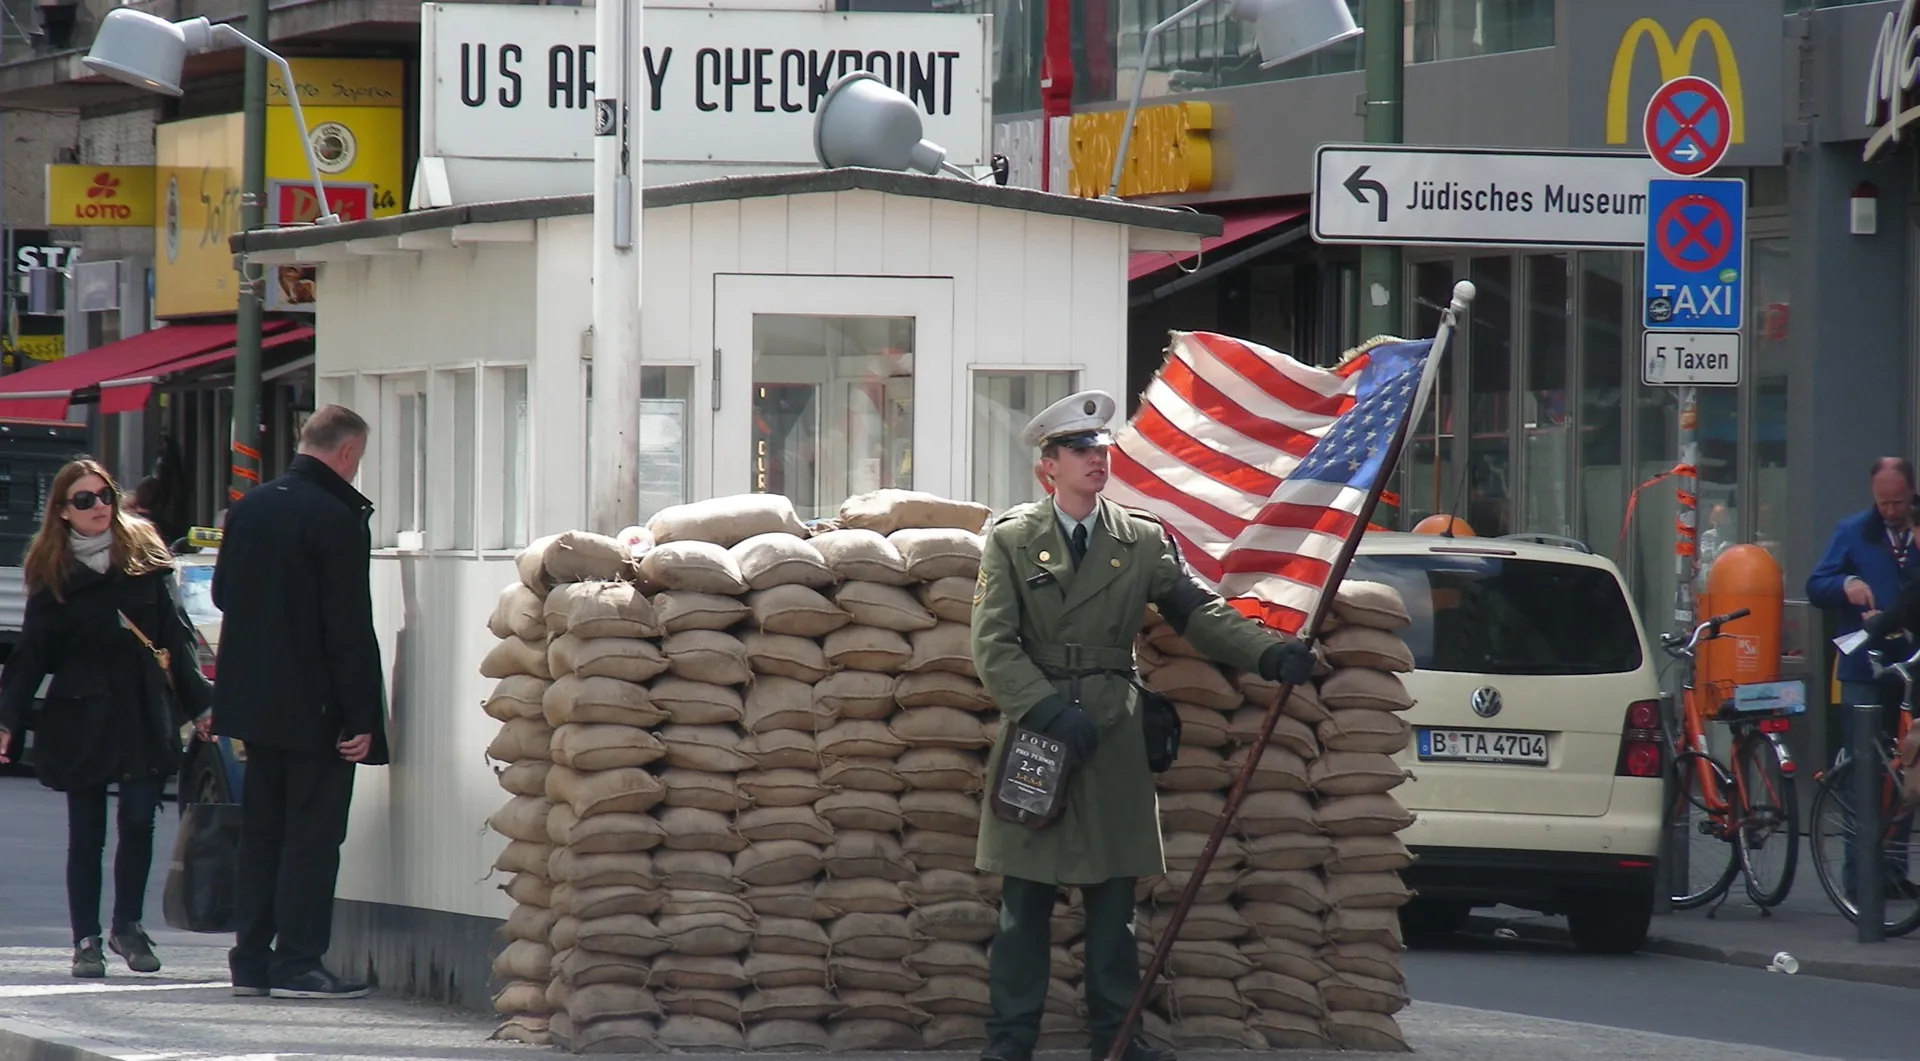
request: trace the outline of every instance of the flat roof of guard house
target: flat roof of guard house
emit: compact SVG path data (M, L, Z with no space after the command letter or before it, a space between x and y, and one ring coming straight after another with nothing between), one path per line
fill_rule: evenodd
M1191 210L1076 197L941 177L870 169L840 168L721 178L643 188L642 208L657 208L700 203L806 194L863 191L940 200L1118 224L1132 229L1133 250L1197 250L1201 238L1222 233L1222 219ZM352 242L398 239L406 250L407 236L473 227L476 238L486 239L478 226L516 227L512 223L593 213L593 196L577 195L474 204L418 211L331 226L298 226L241 233L230 238L231 249L264 263L312 260L299 251Z

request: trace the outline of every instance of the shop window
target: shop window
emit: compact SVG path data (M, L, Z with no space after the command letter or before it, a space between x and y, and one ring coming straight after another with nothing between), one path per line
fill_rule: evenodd
M1453 438L1455 414L1453 367L1460 357L1458 344L1445 353L1430 402L1407 446L1404 466L1402 521L1406 530L1456 499L1457 486L1453 481ZM1410 336L1430 337L1436 334L1443 308L1449 304L1456 279L1453 260L1418 262L1412 266Z
M1472 259L1469 275L1478 292L1469 313L1469 389L1467 466L1462 477L1465 489L1464 516L1478 535L1495 536L1511 533L1514 523L1510 446L1512 422L1514 259L1506 255Z
M1749 328L1754 350L1753 412L1751 434L1754 474L1753 490L1755 506L1751 541L1769 550L1783 567L1790 596L1797 596L1808 572L1798 556L1791 564L1784 548L1791 449L1788 422L1790 401L1789 376L1790 301L1793 279L1787 238L1768 238L1751 241L1749 252L1753 325Z
M971 499L1000 512L1017 504L1037 500L1045 496L1034 470L1037 454L1020 439L1024 428L1036 414L1075 391L1076 373L1072 371L981 370L974 373L972 404Z
M1570 257L1561 253L1526 257L1525 370L1520 398L1521 430L1527 499L1524 529L1564 535L1572 535L1572 483L1569 476L1572 458L1573 431L1568 382L1569 345L1568 335L1572 314L1569 279Z
M436 370L431 377L430 404L435 413L429 423L430 433L426 465L444 469L453 487L425 497L424 506L432 531L427 537L427 546L437 550L473 550L476 545L476 522L479 497L476 491L476 425L477 403L475 369Z
M1579 426L1578 457L1581 523L1578 536L1596 552L1624 564L1619 548L1626 490L1635 484L1624 483L1622 386L1629 360L1626 355L1625 260L1621 253L1584 253L1579 260L1580 406L1576 422Z
M383 447L386 456L381 471L381 498L377 505L385 514L382 524L386 532L380 537L387 547L415 550L424 548L427 520L429 427L427 414L428 400L423 378L416 376L393 376L382 380L382 432L392 443Z
M1408 19L1411 30L1412 49L1409 58L1413 63L1448 60L1554 46L1554 0L1412 0Z
M805 520L832 516L845 497L884 488L912 488L914 317L753 315L753 408L751 481L754 491L787 495Z
M528 369L523 366L504 366L485 369L482 419L484 430L480 441L485 455L479 493L483 500L481 507L486 534L482 547L492 549L518 549L530 541L530 475L529 384Z
M690 412L694 369L690 366L650 366L642 368L642 395L639 422L639 522L643 523L660 510L691 501L688 484L692 417Z

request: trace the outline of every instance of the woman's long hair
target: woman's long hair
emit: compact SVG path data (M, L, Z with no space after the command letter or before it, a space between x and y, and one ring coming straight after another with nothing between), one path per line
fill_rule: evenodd
M50 590L56 600L63 601L68 578L75 561L69 541L70 525L60 516L74 483L90 475L99 477L113 493L110 557L110 567L132 576L144 575L171 567L172 556L150 522L125 512L120 503L120 490L105 467L94 459L83 457L66 464L54 478L41 524L26 552L23 563L26 583L29 593Z

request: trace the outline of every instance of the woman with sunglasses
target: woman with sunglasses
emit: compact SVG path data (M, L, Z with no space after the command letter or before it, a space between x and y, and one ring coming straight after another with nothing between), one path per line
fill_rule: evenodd
M104 943L136 972L157 972L162 967L141 924L152 856L154 821L166 777L177 770L181 753L180 726L209 710L212 690L196 666L192 627L173 590L171 556L151 524L123 511L115 485L103 465L83 457L64 466L54 479L40 528L26 551L23 565L29 597L19 643L0 674L0 761L43 680L51 676L37 726L36 765L42 784L67 795L69 844L66 879L75 950L71 974L80 979L106 975L100 915L109 785L118 789L113 918Z

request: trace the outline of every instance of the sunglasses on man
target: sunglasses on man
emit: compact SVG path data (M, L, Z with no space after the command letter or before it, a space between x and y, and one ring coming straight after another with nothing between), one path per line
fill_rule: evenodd
M67 500L67 504L77 511L86 511L91 509L97 504L112 506L116 500L116 495L111 488L97 491L80 491L70 496Z

